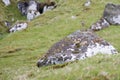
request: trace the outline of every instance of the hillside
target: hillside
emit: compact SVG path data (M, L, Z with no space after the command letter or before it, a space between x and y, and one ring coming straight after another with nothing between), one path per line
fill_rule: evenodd
M1 0L0 3L0 8L1 6L0 10L1 14L0 12L0 39L2 39L4 37L8 34L8 30L9 28L5 26L5 21L7 21L11 23L12 26L16 21L22 21L26 20L26 17L21 15L21 14L17 8L17 4L16 6L17 2L18 1L12 0L11 0L11 4L13 5L5 6L4 4Z
M25 30L9 34L8 33L1 39L0 40L0 80L120 80L120 54L112 55L97 55L93 57L85 59L86 60L77 61L73 63L70 63L62 65L50 66L38 68L36 65L38 59L43 56L46 52L52 45L66 36L77 30L83 30L89 28L91 24L95 22L100 18L101 18L104 10L105 5L109 2L120 4L119 0L92 0L92 5L88 8L84 7L83 4L86 0L57 0L55 1L59 3L58 4L57 8L51 11L46 12L35 19L28 23L28 28ZM104 39L109 42L119 51L120 51L120 35L120 31L119 26L110 26L110 27L100 31L96 32L98 35ZM8 7L3 7L3 5L1 2L0 5L1 9L0 10L3 13L0 13L2 16L1 20L7 19L6 16L8 13L13 15L14 15L15 19L18 20L25 20L26 18L21 15L17 9L14 0L12 0L12 4ZM80 24L85 21L85 25L84 27ZM72 19L71 16L76 16L76 19ZM7 13L6 12L7 10L9 12Z

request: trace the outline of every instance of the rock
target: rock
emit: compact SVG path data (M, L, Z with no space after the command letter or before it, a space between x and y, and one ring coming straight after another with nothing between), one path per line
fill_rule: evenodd
M2 0L5 5L7 6L11 4L10 0Z
M101 18L101 19L96 22L97 23L91 24L93 25L89 28L92 29L93 31L97 31L110 26L110 24L103 18Z
M105 6L104 12L102 18L95 23L91 25L90 29L94 31L97 31L105 28L110 26L111 25L120 25L120 5L117 5L109 3Z
M5 26L10 27L12 23L8 21L6 21L4 22Z
M37 2L33 0L28 0L30 1L19 1L18 4L18 8L19 10L22 14L23 15L27 16L27 20L30 21L35 18L39 16L40 14L37 10L37 5L38 3Z
M27 15L27 9L29 5L29 3L24 1L19 1L17 4L17 6L19 10L22 14L23 15Z
M76 19L78 17L74 16L71 16L71 19Z
M91 4L91 0L87 0L84 4L85 7L89 7Z
M112 25L119 25L120 23L120 5L116 5L111 3L108 3L105 7L105 9L103 14L103 18L104 18Z
M14 22L15 20L16 19L12 18L11 21Z
M72 61L85 59L85 58L93 56L99 53L106 54L114 54L118 53L114 47L109 43L102 39L97 36L97 35L90 31L79 31L79 30L75 32L66 37L62 40L61 40L52 46L48 51L42 58L38 60L37 65L39 67L48 65L57 64L61 64L63 63Z
M41 14L47 11L51 10L55 8L55 3L54 2L50 2L50 4L46 3L39 3L33 0L32 0L30 1L29 2L29 6L27 11L28 11L27 15L27 19L30 21L35 18L39 16Z
M26 29L28 24L25 22L20 22L16 24L9 30L10 33L22 30Z
M19 10L22 14L23 15L27 16L27 20L30 21L35 18L39 16L41 16L39 15L47 11L54 9L56 7L55 2L45 3L47 2L42 2L40 3L34 0L30 0L28 1L19 1L17 5Z
M37 9L40 13L41 14L47 11L54 9L56 6L55 2L46 3L44 2L40 2L42 3L38 3L37 8Z
M29 2L29 6L27 10L27 20L30 21L36 17L40 15L40 14L37 10L37 2L32 0L30 1Z
M34 11L30 10L29 12L28 10L27 16L27 20L30 21L35 18L39 16L41 14L37 11Z
M37 11L37 2L33 0L30 0L29 3L28 11L31 10Z

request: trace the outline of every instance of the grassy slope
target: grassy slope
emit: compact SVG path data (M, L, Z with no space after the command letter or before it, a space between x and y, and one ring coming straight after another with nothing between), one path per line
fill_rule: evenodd
M0 2L0 39L1 37L1 33L4 33L5 31L5 27L3 27L3 21L5 18L5 13L4 9L5 9L4 5Z
M4 25L4 21L8 21L12 23L13 24L17 21L22 20L26 20L26 17L21 15L18 9L17 8L17 4L16 6L17 2L18 1L12 0L11 0L11 4L13 5L5 6L4 4L1 0L0 3L0 39L1 39L7 35L8 28ZM14 19L14 21L11 20Z
M30 22L28 27L27 30L22 31L10 34L0 41L0 80L120 80L120 67L119 69L120 63L120 54L114 55L98 55L91 58L70 64L62 68L55 69L54 70L55 66L51 66L39 68L36 67L36 63L39 58L40 57L48 50L50 46L64 37L73 32L79 29L84 29L89 28L90 25L100 18L104 9L104 7L107 2L113 2L118 4L119 0L105 0L107 1L99 0L94 0L92 5L89 10L82 10L85 9L82 5L83 2L84 4L84 0L69 0L63 1L65 0L60 0L59 4L62 4L55 9L55 10L47 12L39 17ZM102 37L116 47L119 52L120 50L120 36L119 32L120 32L119 26L111 26L111 27L98 32L97 33L98 35ZM77 19L74 20L70 18L73 15L77 15ZM84 21L86 26L84 27L81 26L81 21Z

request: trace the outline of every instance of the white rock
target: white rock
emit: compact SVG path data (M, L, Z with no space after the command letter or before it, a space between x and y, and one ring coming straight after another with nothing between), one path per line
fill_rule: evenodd
M88 1L83 5L87 7L90 6L91 2L90 0L86 0Z
M27 23L19 23L15 25L14 24L14 28L13 26L10 30L9 29L10 33L18 31L23 30L27 28Z
M34 3L29 6L28 9L28 10L32 10L37 11L37 3L34 2Z
M34 16L35 18L41 15L40 14L37 10L34 14L36 15Z
M14 19L13 17L11 20L12 22L16 20Z
M48 6L47 10L51 10L55 8L54 6Z
M104 18L102 24L102 25L107 26L109 26L110 25Z
M72 54L71 55L72 57L70 61L75 61L76 60L76 56Z
M27 20L30 21L35 18L39 16L40 14L37 10L37 3L34 1L30 1L29 4L30 5L27 10Z
M44 6L43 11L43 13L47 11L47 6Z
M53 7L55 6L44 6L43 11L43 13L47 11L49 11L55 8Z
M34 19L34 11L29 11L27 14L27 20L30 21L33 19Z
M28 12L27 15L27 20L30 21L35 18L39 16L41 14L37 11L34 11L32 10Z
M11 4L10 0L2 0L5 5L7 6Z
M118 17L113 17L113 20L115 24L120 24L120 15L116 16Z
M99 53L106 54L112 54L117 53L116 49L111 45L105 45L107 46L101 45L98 43L97 42L95 46L92 45L88 46L88 48L86 52L86 56L89 57L93 56Z
M72 19L76 19L76 16L71 16Z

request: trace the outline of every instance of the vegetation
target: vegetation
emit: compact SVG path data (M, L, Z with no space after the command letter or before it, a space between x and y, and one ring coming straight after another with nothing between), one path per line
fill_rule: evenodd
M8 34L1 39L0 42L0 80L120 80L120 54L112 55L101 55L99 54L93 57L85 59L85 60L78 61L71 63L61 65L49 66L45 67L37 68L36 63L38 59L44 55L51 46L52 45L69 34L77 30L83 30L89 28L91 24L95 22L102 17L103 9L104 11L104 6L109 2L115 3L119 4L119 0L92 0L92 5L88 8L82 6L85 1L86 0L55 0L59 3L58 4L57 8L51 11L49 11L43 14L37 18L28 23L29 25L27 29L26 30ZM104 39L111 43L119 52L120 50L120 35L120 31L119 26L110 26L110 27L96 33ZM20 19L25 20L25 17L22 17L19 12L18 12L16 7L11 7L16 5L12 5L10 6L5 8L8 12L10 11L14 12L11 14L16 14L14 19ZM71 16L76 16L77 18L76 19L72 19ZM80 25L83 21L86 25L84 26ZM3 13L6 10L2 9ZM6 13L1 14L3 15L8 14ZM16 2L13 3L16 4ZM4 15L3 17L4 20Z
M12 24L13 24L17 21L21 20L25 20L27 18L25 16L21 15L18 9L17 8L17 4L16 6L17 2L18 1L12 0L11 0L11 4L13 4L8 6L8 7L3 4L5 3L1 2L0 3L0 39L1 39L7 35L8 35L8 30L9 28L5 26L4 22L7 21L11 23Z

